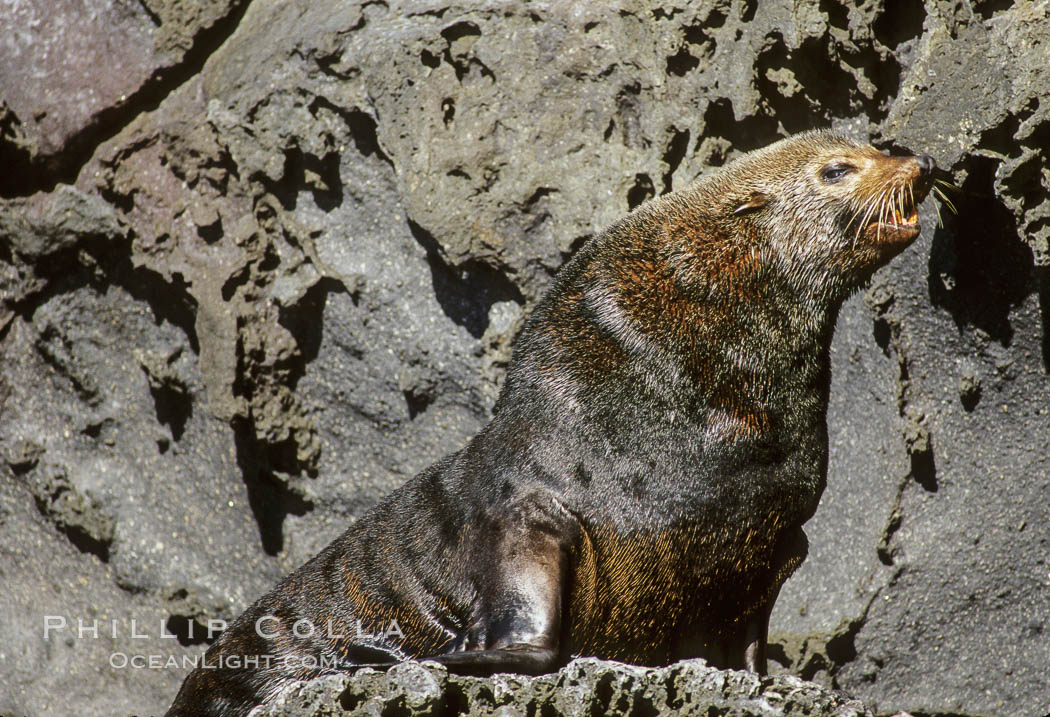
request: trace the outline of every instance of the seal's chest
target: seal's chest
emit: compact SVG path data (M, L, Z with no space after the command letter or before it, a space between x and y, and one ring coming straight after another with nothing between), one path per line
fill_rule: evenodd
M671 660L683 638L692 630L710 634L735 627L766 594L773 570L774 549L779 533L774 526L740 528L695 524L653 532L622 533L608 528L589 529L576 552L569 593L568 638L572 653L647 664L661 664Z

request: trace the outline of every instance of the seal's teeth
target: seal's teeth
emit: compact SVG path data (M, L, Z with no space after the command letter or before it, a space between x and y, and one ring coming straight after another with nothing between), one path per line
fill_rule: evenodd
M918 216L917 207L906 205L902 208L896 206L893 210L891 219L892 223L899 225L912 226L918 223ZM903 208L907 215L901 213Z
M894 207L888 210L887 215L883 220L875 220L872 225L915 227L918 222L918 213L916 207L907 205L902 208L908 214L902 214L902 209L901 207Z

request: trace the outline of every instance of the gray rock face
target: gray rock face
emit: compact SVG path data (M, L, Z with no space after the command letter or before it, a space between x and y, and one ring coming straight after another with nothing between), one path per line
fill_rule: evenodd
M1042 3L915 3L664 2L660 3L219 1L206 3L27 0L7 6L0 23L0 298L0 713L161 713L206 642L209 621L230 619L399 483L469 439L488 420L518 326L560 265L589 236L647 198L685 185L706 168L805 127L831 125L887 148L929 152L960 189L945 191L959 214L924 203L922 238L843 308L834 344L829 487L808 529L811 556L783 590L772 619L774 667L861 698L879 713L1043 715L1050 709L1050 545L1050 161L1050 10ZM603 679L653 690L652 672L610 667ZM538 684L569 685L565 672Z
M209 0L189 4L174 0L142 0L137 3L103 0L52 0L8 3L0 20L5 42L0 43L0 136L4 136L0 157L6 169L0 185L5 194L26 195L40 186L54 187L57 181L70 181L93 149L98 137L120 129L128 116L156 105L187 71L194 71L245 8L247 0Z

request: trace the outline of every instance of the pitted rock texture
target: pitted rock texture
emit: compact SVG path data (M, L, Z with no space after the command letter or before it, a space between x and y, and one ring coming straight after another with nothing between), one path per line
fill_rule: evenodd
M922 237L843 308L834 342L828 489L808 526L811 555L783 590L772 619L774 668L856 695L878 713L1042 715L1050 711L1050 506L1050 6L1039 2L888 3L625 0L616 3L269 0L193 3L21 0L0 14L0 271L0 576L0 713L157 714L166 708L209 634L323 546L391 489L470 438L490 417L516 330L561 264L590 236L648 198L683 186L706 169L802 128L830 125L888 149L930 153L959 189L942 188L958 214L931 198L921 207Z
M0 188L7 195L26 195L43 188L52 189L58 181L71 181L102 135L112 134L137 112L156 106L188 72L196 71L246 7L248 0L207 0L190 4L176 0L142 0L136 3L89 0L15 1L7 4L0 20L5 40L0 45L0 137L0 159L6 167Z
M503 674L484 679L451 675L435 663L401 663L385 673L365 670L350 676L330 676L294 685L279 695L273 703L253 712L253 717L286 717L355 716L393 714L424 717L446 715L518 717L526 715L549 714L579 717L594 715L706 716L759 717L786 715L836 717L869 717L873 714L861 702L791 676L761 677L749 672L723 671L708 667L701 661L684 661L665 668L645 668L581 657L556 673L533 678Z

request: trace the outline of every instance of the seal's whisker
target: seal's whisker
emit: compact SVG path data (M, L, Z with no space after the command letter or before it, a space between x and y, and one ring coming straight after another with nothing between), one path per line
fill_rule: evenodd
M959 210L955 208L955 204L939 187L934 187L933 190L941 200L948 208L952 214L958 214Z
M886 208L885 223L890 224L895 223L896 203L897 187L891 187Z
M847 231L854 222L860 219L853 240L854 246L864 225L864 218L870 214L872 203L872 196L870 195L859 202L859 207L846 225Z
M845 230L848 231L855 221L859 218L860 214L864 209L863 205L852 213L848 221L845 226Z
M884 191L880 197L878 213L876 219L876 242L881 241L881 227L883 223L883 219L885 208L885 201L886 195Z
M865 201L858 213L859 217L851 245L855 246L859 240L860 236L864 229L876 205L874 196L870 196Z
M877 196L873 192L867 199L864 213L858 225L854 240L855 244L864 228L868 223L875 210L879 205L881 198L881 194Z
M855 246L858 240L864 225L863 219L857 223L857 226L853 236L852 245ZM860 214L863 210L865 218L870 212L870 204L868 205L862 205L861 207L851 220L850 225L860 217Z
M943 186L959 192L963 192L961 188L954 184L945 180L939 179L935 179L934 182Z
M847 231L853 224L869 207L870 197L869 197L860 201L856 210L852 214L845 227Z
M883 193L878 220L877 228L876 241L881 241L881 227L886 224L892 211L892 207L894 188L887 182L886 188Z
M855 222L860 218L863 213L865 217L870 211L870 198L869 198L861 202L859 206L852 214L844 229L844 232L848 232ZM863 223L859 224L854 238L854 242L859 236Z
M896 222L894 216L896 213L896 199L897 187L891 185L887 200L885 210L885 216L884 223L888 224Z
M957 215L958 211L954 204L940 188L934 186L933 191L940 200L942 202L947 206L952 213Z
M873 219L877 222L881 221L882 210L885 200L887 189L885 184L874 199L868 214L865 218L863 224L866 224Z

